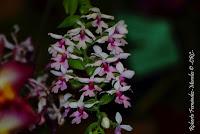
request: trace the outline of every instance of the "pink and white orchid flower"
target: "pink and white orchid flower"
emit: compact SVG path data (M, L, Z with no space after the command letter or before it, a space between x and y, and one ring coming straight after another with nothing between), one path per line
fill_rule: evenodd
M5 36L6 35L0 35L0 42L1 42L0 44L4 46L6 48L10 50L11 50L13 51L9 54L6 54L14 57L14 60L24 63L27 63L29 59L28 58L30 55L31 52L32 54L34 49L32 43L32 42L30 37L29 37L24 41L20 43L16 42L16 40L14 40L15 42L15 44L10 43ZM12 37L15 38L17 37Z
M94 35L87 29L85 27L82 22L78 21L77 24L81 26L81 27L73 29L68 31L67 34L70 35L68 36L72 38L72 40L80 42L75 46L79 49L82 48L82 49L86 49L87 47L86 43L92 43L92 41L96 39Z
M70 79L74 78L72 76L67 74L68 73L70 72L71 74L72 70L68 70L67 69L66 74L62 74L64 73L52 70L51 73L54 74L54 75L59 77L57 81L55 82L53 87L52 88L52 92L57 93L58 93L58 90L65 91L63 90L67 89L67 83L69 80Z
M49 48L48 50L50 54L52 54L53 57L55 57L59 51L60 49L64 49L65 51L65 48L68 52L73 53L75 45L73 42L61 35L50 33L48 35L57 40L58 40L57 42L50 47Z
M118 62L116 66L117 71L121 74L116 78L120 83L120 84L125 85L126 85L125 80L125 78L130 79L132 78L135 73L134 71L130 70L125 70L125 69L122 63L120 62Z
M71 108L70 109L69 103L71 102L68 101L70 97L71 99L72 95L73 94L67 93L65 95L61 95L59 98L60 104L60 108L64 107L65 109L64 110L63 117L67 117L68 114Z
M95 95L95 91L99 91L103 90L98 86L94 84L97 83L101 83L105 81L105 78L97 78L97 77L95 78L94 76L99 73L100 69L99 71L97 70L95 70L94 74L89 78L77 78L77 80L83 83L88 83L88 85L86 85L80 90L85 92L83 92L84 97L85 96L94 97Z
M109 55L107 53L103 52L101 48L99 46L95 45L96 46L93 46L94 53L91 54L95 56L98 58L100 58L100 59L96 61L97 62L90 64L85 65L87 66L100 66L104 63L112 63L118 60L118 58L116 57L109 57Z
M101 19L108 19L113 20L114 18L114 17L109 15L103 14L101 13L99 8L93 7L95 8L91 8L90 11L94 12L93 13L88 15L82 16L82 18L93 19L95 20L93 22L92 20L92 25L93 27L97 27L97 30L95 32L98 34L102 34L102 32L103 28L107 29L108 28L108 24L107 24Z
M131 86L124 86L122 87L118 81L114 84L114 90L107 91L107 93L112 94L110 95L115 94L116 95L115 102L119 104L123 104L125 108L131 107L130 101L129 103L130 98L124 95L123 96L123 92L127 91L128 89L129 91Z
M83 60L82 58L70 53L64 49L62 49L58 50L59 54L55 57L52 57L52 60L55 62L51 63L51 68L53 68L57 70L62 70L60 71L64 74L66 73L68 68L69 68L68 61L69 58L74 59L78 59Z
M80 99L76 102L72 102L69 104L70 108L75 108L78 110L76 111L70 115L70 117L74 117L73 121L72 119L72 124L76 123L77 124L81 123L81 119L86 119L88 118L88 114L85 112L85 108L90 108L97 103L99 102L92 103L90 104L86 104L82 101L84 100L84 95L81 95Z
M115 134L121 134L121 130L123 129L127 131L132 131L133 128L129 125L121 125L122 121L122 117L120 113L118 112L117 111L115 118L116 121L118 125L117 126L115 130Z

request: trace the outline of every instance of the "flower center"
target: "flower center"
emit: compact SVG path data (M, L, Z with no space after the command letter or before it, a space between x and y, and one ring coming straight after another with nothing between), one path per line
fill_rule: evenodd
M89 85L89 90L94 90L95 86L94 88L94 82L90 82Z
M103 68L105 72L109 72L109 65L107 63L103 63Z
M102 18L98 15L96 18L96 21L97 25L100 25L101 19Z
M86 31L82 30L80 32L80 39L83 40L85 39L85 32Z
M63 39L62 38L59 42L60 47L64 46L65 44L65 40Z

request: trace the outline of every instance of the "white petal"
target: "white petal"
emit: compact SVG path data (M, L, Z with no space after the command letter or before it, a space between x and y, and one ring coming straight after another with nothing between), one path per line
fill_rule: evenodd
M126 78L130 79L134 76L135 72L130 70L127 70L123 72L122 75L123 76Z
M106 59L108 56L108 54L104 52L103 52L99 54L103 59Z
M124 71L124 67L122 63L120 62L118 62L116 66L116 69L120 72L118 73L122 73Z
M120 113L118 112L117 111L115 118L116 122L119 124L121 124L122 120L122 117Z
M72 94L68 93L64 95L64 100L67 101L71 96L72 98Z
M100 83L106 80L104 79L106 78L94 78L94 80L96 83Z
M89 11L100 13L100 9L96 7L92 7L94 8L90 8Z
M101 17L107 19L109 19L113 20L114 18L114 16L107 15L105 14L101 14Z
M4 44L6 48L10 49L14 49L15 46L7 40L7 39L4 35L0 35L0 41L3 40L3 42L6 44Z
M105 92L111 95L112 95L117 92L115 91L117 90L109 90L111 91L107 91Z
M118 80L114 85L114 87L117 91L121 86L119 82Z
M87 28L85 31L88 36L90 36L94 41L96 39L94 35L93 36L92 32L90 32Z
M77 35L79 32L80 34L81 28L76 28L71 30L70 30L66 33L69 34L71 36Z
M76 102L73 102L69 103L70 108L78 108L78 103Z
M121 59L127 59L128 57L129 55L130 57L130 53L120 53L118 57Z
M102 53L102 49L98 46L97 45L93 46L93 49L96 54L98 54Z
M93 77L98 74L101 70L101 68L97 67L99 68L96 68L92 76Z
M110 57L112 58L108 58L107 57L106 62L111 63L117 61L119 59L116 57Z
M88 78L77 78L77 80L83 83L89 83L90 79Z
M120 129L121 128L127 131L132 131L133 128L129 125L120 125Z
M108 36L104 36L102 37L95 42L99 43L106 43L104 42L108 41Z
M63 37L64 36L56 34L50 33L48 33L48 35L55 39L62 39Z
M77 55L70 54L70 58L75 59L81 59L79 60L83 61L83 58L81 57L75 56Z

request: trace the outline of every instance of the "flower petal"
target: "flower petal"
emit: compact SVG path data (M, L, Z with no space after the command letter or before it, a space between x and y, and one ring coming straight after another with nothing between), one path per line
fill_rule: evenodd
M122 117L120 113L118 112L117 111L115 118L116 122L119 124L121 124L122 120Z
M133 128L129 125L120 125L121 128L127 131L132 131Z

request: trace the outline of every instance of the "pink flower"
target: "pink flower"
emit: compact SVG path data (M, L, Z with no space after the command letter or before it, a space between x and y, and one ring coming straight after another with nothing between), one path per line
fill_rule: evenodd
M109 34L110 35L111 35L116 38L123 37L128 33L127 26L122 19L121 21L120 21L112 27L106 30Z
M70 109L69 103L71 102L68 101L70 97L71 99L72 95L68 93L67 93L63 96L62 94L59 98L60 104L60 108L64 107L65 109L63 115L63 117L67 117L68 114L71 108Z
M119 82L118 80L114 85L114 90L107 91L107 93L112 94L110 95L115 94L116 95L115 102L119 104L123 104L125 108L131 107L131 105L129 101L127 101L131 99L129 98L124 95L123 96L123 92L128 91L126 90L130 90L130 86L124 86L122 87Z
M113 66L111 66L107 63L103 63L101 69L99 73L100 76L102 76L106 74L106 80L109 81L112 79L116 79L115 78L113 73L117 71L116 70Z
M106 80L103 78L95 78L94 76L100 72L97 70L95 70L94 74L89 78L77 78L80 82L84 83L88 83L88 85L86 85L80 90L85 92L83 92L84 97L85 96L94 97L95 95L95 91L101 91L102 89L96 85L94 84L96 83L100 83Z
M88 114L85 112L83 108L78 108L78 110L70 115L70 117L74 117L73 121L72 119L72 124L75 124L73 123L77 124L81 123L81 119L87 119L88 118Z
M76 23L81 26L81 27L73 29L68 31L68 35L72 38L72 40L80 42L75 46L79 49L82 48L82 49L86 49L87 47L86 43L92 43L93 40L95 40L95 36L87 29L86 30L85 26L79 21Z
M68 61L67 57L68 59L68 55L66 54L58 54L57 56L52 58L52 60L55 62L51 63L51 68L53 68L57 70L61 70L62 73L66 73L68 68L69 68Z
M52 89L52 92L57 93L58 93L59 90L63 91L68 88L67 87L66 80L63 78L59 78L59 80L58 81L54 83L54 85Z
M108 24L107 24L101 19L109 19L113 20L114 18L113 16L102 14L99 9L100 8L92 8L89 10L93 12L94 13L84 16L81 17L84 18L91 19L91 18L95 20L93 22L92 20L92 25L93 27L97 27L96 33L98 34L102 34L102 32L103 28L107 29L108 28Z
M121 125L122 121L122 117L120 113L118 112L117 111L115 118L116 121L118 125L117 126L115 130L115 134L121 134L121 130L123 129L127 131L132 131L133 128L129 125Z
M50 47L49 48L48 50L50 54L52 54L53 57L56 57L57 53L63 49L66 50L71 53L73 52L75 44L73 42L66 38L61 35L54 34L52 33L47 34L49 35L53 38L58 40L57 42Z
M125 78L130 79L132 78L135 72L130 70L125 70L123 64L120 62L118 62L116 66L117 71L121 74L117 77L117 80L119 80L120 84L125 85L126 85L125 80Z
M15 38L14 42L15 40L15 44L10 43L5 36L6 35L0 35L0 39L1 45L2 45L7 49L9 49L13 51L9 54L12 55L14 58L14 60L24 63L27 63L29 59L30 60L31 60L30 56L31 58L30 54L32 54L34 49L32 43L31 38L29 37L24 41L20 43L16 42L16 37L13 35L14 40Z
M81 121L81 119L85 119L88 118L88 114L85 112L84 108L90 108L97 103L99 102L92 103L90 104L86 104L82 101L84 100L84 95L81 95L80 99L76 102L73 102L69 103L70 108L75 108L78 110L76 111L70 115L70 117L74 117L73 121L72 119L72 124L77 123L75 124L79 124Z
M121 94L123 93L119 91L115 93L117 94L116 95L115 102L119 104L123 104L125 108L131 107L131 105L129 101L127 101L131 99L130 98L125 96L126 95Z
M62 72L53 71L52 69L51 73L57 76L59 76L58 80L54 83L54 85L52 89L52 92L57 93L58 93L59 90L64 91L66 88L67 90L67 84L65 83L69 81L69 79L73 78L73 77L67 74L63 74ZM66 73L71 72L71 70L67 70Z

